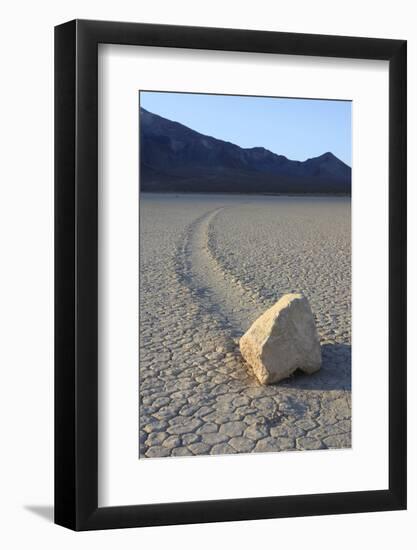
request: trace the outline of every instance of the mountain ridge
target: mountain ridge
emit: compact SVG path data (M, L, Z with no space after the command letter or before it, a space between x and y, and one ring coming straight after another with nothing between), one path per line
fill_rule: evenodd
M276 154L261 146L243 148L233 143L209 136L192 129L179 122L173 121L140 108L140 153L141 191L204 192L269 193L312 193L351 194L351 168L329 151L304 161L291 160L284 156Z

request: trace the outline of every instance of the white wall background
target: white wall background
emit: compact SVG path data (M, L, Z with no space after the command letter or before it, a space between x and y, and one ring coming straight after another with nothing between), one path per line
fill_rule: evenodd
M53 123L53 26L70 19L81 18L243 28L407 39L409 51L409 279L413 282L417 277L416 165L414 152L417 148L416 102L417 92L417 20L412 1L398 0L394 3L385 1L337 2L330 0L299 0L294 3L274 1L213 0L203 3L183 0L143 2L106 0L40 0L33 2L16 0L2 7L1 44L0 129L2 158L0 165L0 236L2 247L0 278L0 373L0 516L1 520L0 543L6 549L31 547L48 549L89 548L93 545L102 548L184 548L215 549L229 546L245 549L264 544L268 546L352 549L369 543L381 550L394 546L412 548L416 541L417 503L417 435L416 364L417 294L414 282L409 291L409 511L401 512L310 518L257 521L210 525L182 526L76 534L52 524L53 466Z

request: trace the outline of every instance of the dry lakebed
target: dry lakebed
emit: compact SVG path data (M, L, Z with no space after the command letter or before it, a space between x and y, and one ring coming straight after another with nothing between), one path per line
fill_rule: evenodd
M140 197L140 274L139 453L141 458L346 448L351 446L351 231L350 198L323 196L285 196L142 193ZM310 375L298 372L274 385L261 385L239 352L239 339L254 321L285 293L302 293L311 305L321 345L322 365L319 371Z

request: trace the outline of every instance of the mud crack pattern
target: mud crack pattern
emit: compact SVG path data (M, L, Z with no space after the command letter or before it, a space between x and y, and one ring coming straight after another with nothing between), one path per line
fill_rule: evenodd
M146 194L141 196L140 215L140 372L139 457L156 457L341 448L351 446L350 340L350 201L340 198L156 195ZM323 362L321 371L313 376L296 375L275 386L260 386L242 359L237 346L239 338L255 319L284 293L302 290L311 302L321 339Z

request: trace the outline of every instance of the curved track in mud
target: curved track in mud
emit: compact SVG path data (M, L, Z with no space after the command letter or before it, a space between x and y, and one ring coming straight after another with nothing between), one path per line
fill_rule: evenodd
M259 315L262 309L258 300L229 272L222 265L216 258L210 242L210 237L213 225L217 216L226 207L221 207L208 212L189 225L185 232L182 246L180 250L178 272L180 280L191 289L193 296L200 304L208 312L227 330L234 339L239 338Z

